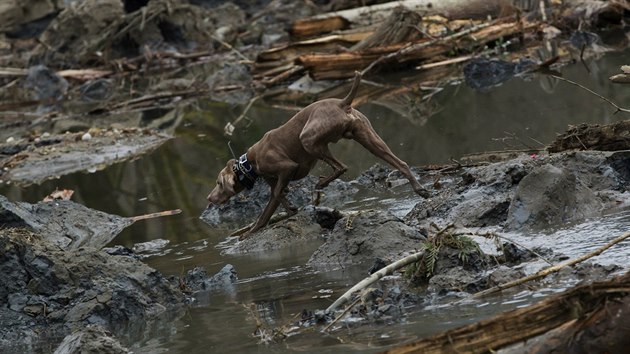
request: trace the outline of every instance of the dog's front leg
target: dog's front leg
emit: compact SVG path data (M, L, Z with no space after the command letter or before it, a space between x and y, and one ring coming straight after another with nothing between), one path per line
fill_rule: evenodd
M280 203L288 202L284 199L284 189L288 186L289 180L285 175L275 180L275 183L271 183L267 181L270 185L271 189L271 196L269 201L265 208L252 228L242 235L240 236L240 240L242 240L249 237L249 236L267 225L273 214L278 207Z

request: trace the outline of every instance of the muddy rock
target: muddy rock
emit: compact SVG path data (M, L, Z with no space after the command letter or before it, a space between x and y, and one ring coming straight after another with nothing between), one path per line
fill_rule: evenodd
M123 347L121 343L113 337L111 333L100 326L96 325L88 325L85 328L66 336L54 352L54 354L70 354L91 353L95 354L99 353L108 354L118 354L131 353L127 348Z
M405 224L398 218L388 212L378 211L361 211L361 212L349 214L337 222L331 234L327 237L326 241L311 257L308 262L309 266L323 268L336 267L350 264L371 263L377 258L394 260L402 257L407 252L420 249L425 238L419 231Z
M109 27L115 25L120 18L124 16L123 2L119 0L87 0L78 4L65 8L43 33L40 39L45 45L38 46L33 52L32 62L38 64L53 65L53 66L76 62L87 55L93 55L92 50L96 42L101 38L100 34L105 33Z
M184 283L187 290L194 292L231 287L238 279L237 273L233 265L227 263L219 272L212 276L209 276L203 267L196 267L188 271L184 279Z
M60 10L65 5L63 0L3 0L0 4L0 32L9 31L17 31L21 25L44 18Z
M132 219L117 216L94 210L68 200L41 202L34 204L23 202L13 203L0 194L0 222L6 226L14 226L28 227L42 234L47 240L61 249L77 249L81 247L88 247L99 249L108 243L126 227L133 223Z
M158 52L169 52L188 51L212 47L212 36L216 27L215 20L221 18L213 16L213 12L178 0L151 0L140 6L133 2L124 2L120 0L85 0L66 7L51 23L41 37L43 44L36 47L31 56L31 63L61 67L91 63L99 60L99 54L107 51L108 59L144 55L149 57Z
M203 221L212 226L219 226L231 228L244 226L256 220L268 202L270 194L270 187L263 181L258 181L251 190L246 190L235 196L223 205L209 205L200 217ZM286 196L290 203L299 208L309 205L313 202L313 192L317 179L313 176L309 176L298 181L291 182L288 187L289 191ZM321 204L330 207L338 207L350 199L353 194L357 192L357 188L346 182L335 180L329 186L325 188Z
M617 206L619 200L625 199L622 195L630 178L630 171L627 166L630 161L630 153L623 151L615 152L582 151L545 155L523 155L509 160L478 166L461 168L447 174L440 175L440 189L435 189L433 197L421 201L404 217L405 222L411 225L423 227L432 222L442 225L452 223L467 227L506 226L511 229L528 228L542 228L570 221L579 221Z
M324 229L316 222L316 213L314 208L306 208L306 210L301 210L295 215L271 225L259 231L224 251L225 254L242 254L274 250L292 246L307 241L317 240L324 233Z
M133 326L141 330L148 320L155 318L169 309L174 309L183 304L184 298L180 290L158 272L132 257L111 255L91 248L64 251L39 235L19 227L0 231L0 282L6 285L0 288L0 303L9 304L0 308L0 317L13 325L0 328L0 350L30 352L29 346L58 341L74 329L82 328L90 324L97 324L117 335Z
M600 214L602 205L592 190L579 181L574 174L564 169L553 166L549 164L545 164L524 177L516 189L508 210L507 227L512 230L527 229L542 229L574 221L580 220Z
M31 99L45 102L45 107L54 102L61 100L66 95L69 85L67 81L56 73L43 65L38 65L29 68L28 73L24 81L24 86L30 93Z

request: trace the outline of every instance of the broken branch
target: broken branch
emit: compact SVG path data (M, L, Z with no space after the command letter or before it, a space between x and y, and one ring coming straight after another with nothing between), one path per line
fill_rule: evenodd
M558 271L565 267L572 266L576 264L598 255L618 243L630 237L630 232L627 232L605 245L594 251L580 257L566 261L551 267L546 268L534 274L503 284L473 294L473 298L478 298L493 294L501 291L524 283L533 280L541 278Z
M422 257L425 251L421 251L408 256L393 263L379 270L355 285L347 291L325 310L326 314L332 312L345 303L349 301L354 292L358 291L363 289L387 275L393 274L394 271L407 265L419 261Z

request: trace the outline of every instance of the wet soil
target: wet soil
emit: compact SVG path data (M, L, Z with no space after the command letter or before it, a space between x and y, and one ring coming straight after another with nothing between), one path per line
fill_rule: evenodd
M605 265L586 263L504 293L506 304L497 299L456 308L450 302L543 268L542 256L555 263L582 252L600 240L581 239L560 251L537 247L577 239L583 233L569 228L627 209L630 158L624 123L598 131L582 125L569 129L548 151L538 141L533 149L528 138L550 141L573 120L601 122L612 119L602 104L558 87L558 81L528 81L537 61L476 60L446 76L427 77L409 67L399 78L375 76L361 102L372 102L368 116L395 151L412 164L439 162L440 166L417 166L412 169L432 195L427 200L414 196L400 174L377 164L342 143L334 148L354 169L347 181L333 182L319 199L313 194L314 176L292 184L289 198L301 211L239 242L228 234L254 220L268 200L269 190L263 182L224 205L204 208L209 185L229 154L225 146L228 138L245 148L293 112L248 104L269 94L285 104L305 105L312 100L306 90L319 96L342 95L331 88L340 82L314 82L306 76L291 85L297 91L280 94L265 89L275 84L251 73L250 66L261 50L290 41L289 22L321 12L318 1L235 2L158 0L145 3L85 0L71 6L54 1L36 9L38 25L23 27L36 19L10 0L10 17L0 25L0 46L2 66L25 68L2 72L0 95L8 118L0 123L0 187L16 201L0 199L0 281L8 287L0 289L0 349L10 351L78 351L128 352L233 350L238 351L375 351L409 339L397 332L407 324L415 337L464 322L489 313L586 281L605 279L625 265L624 254ZM423 260L363 291L345 317L331 328L335 337L312 332L332 322L334 316L321 311L357 279L413 252L423 252ZM568 42L544 42L562 56L564 65L578 59L574 48L581 49L580 59L593 82L601 85L604 69L591 59L628 40L622 30L622 40L604 43L591 32L578 31ZM529 249L513 243L437 237L439 230L451 225L461 230L532 236ZM140 226L124 215L138 215L158 209L186 208L186 216L173 223L157 221ZM443 166L450 158L485 149L499 141L523 145L528 152L490 153L484 157ZM76 179L77 202L37 203L43 193ZM453 99L464 86L436 88L444 77L483 90ZM413 312L437 313L437 318L417 324ZM528 101L520 97L524 90L543 94ZM182 139L169 142L176 127ZM76 65L90 70L61 71ZM201 95L228 106L194 98ZM538 124L533 116L547 114ZM611 89L610 97L625 98Z
M78 172L94 172L113 164L133 159L154 150L172 137L161 132L138 129L112 129L106 130L92 129L85 132L52 135L48 134L30 138L19 139L11 138L6 142L0 145L0 179L4 183L14 183L20 185L38 184L48 179L57 178L62 175Z
M0 308L0 315L4 324L0 339L4 351L30 351L34 348L48 348L50 342L57 343L66 335L87 325L98 325L120 335L131 327L142 328L149 321L184 304L185 298L179 289L156 271L137 259L126 255L113 255L91 248L80 248L72 250L63 250L38 234L22 228L4 229L0 237L0 247L3 251L0 256L1 280L6 286L0 291L0 300L7 305Z

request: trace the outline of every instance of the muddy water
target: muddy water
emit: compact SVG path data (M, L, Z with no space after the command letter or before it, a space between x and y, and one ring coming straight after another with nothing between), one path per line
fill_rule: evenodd
M408 309L412 313L405 321L378 327L352 325L330 336L316 332L290 338L283 344L261 345L250 335L256 327L252 310L264 325L274 327L288 323L303 309L325 308L348 287L364 277L366 270L360 267L328 272L317 272L303 266L317 244L261 254L242 256L221 256L229 230L209 227L198 219L215 176L229 156L226 139L222 134L223 125L240 115L239 108L200 101L196 110L188 112L174 139L150 155L135 161L116 165L96 173L79 173L26 188L2 186L0 192L11 199L35 202L56 188L75 189L74 200L95 209L126 216L178 208L184 210L181 215L137 223L126 230L112 242L132 247L135 243L164 238L171 243L145 259L150 265L169 275L177 275L195 266L205 266L210 274L229 263L235 266L240 280L232 288L202 294L197 304L177 320L157 322L139 332L131 331L125 341L136 352L206 353L211 352L318 352L377 351L391 345L480 319L505 309L524 306L549 293L560 290L569 284L558 284L538 294L521 294L458 307L434 305L422 310ZM450 86L434 97L439 112L430 117L404 117L376 103L358 107L371 119L374 126L397 154L412 165L443 163L466 154L489 150L538 148L550 141L571 123L607 123L627 118L621 114L615 115L609 105L573 86L543 78L529 80L513 79L498 88L481 93L460 85ZM545 245L569 256L585 253L626 231L630 225L630 212L620 211L604 218L552 231L549 235L509 235L525 245ZM562 70L565 76L586 85L623 106L630 105L630 90L623 86L609 84L607 78L618 71L630 52L611 54L588 63L590 74L580 63ZM259 105L250 112L251 124L244 130L239 130L231 140L237 152L241 152L266 131L288 119L293 113ZM402 188L384 196L364 191L347 208L376 207L389 208L402 217L416 201ZM351 166L348 177L354 177L377 161L356 143L342 142L333 148L336 155ZM597 262L627 264L630 247L626 242L598 257Z

